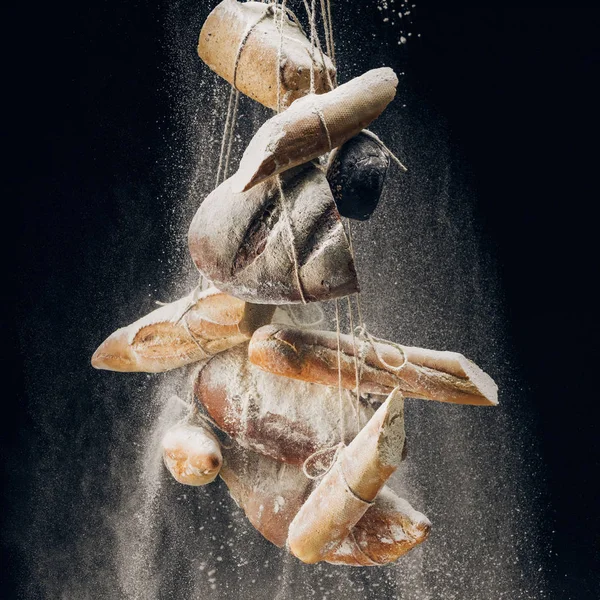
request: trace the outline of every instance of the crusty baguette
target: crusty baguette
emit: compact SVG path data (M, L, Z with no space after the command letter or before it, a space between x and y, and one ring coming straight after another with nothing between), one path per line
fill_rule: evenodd
M247 192L238 194L231 192L231 179L224 182L206 198L197 211L189 230L189 249L197 268L220 289L246 301L262 304L286 304L326 300L350 294L358 290L358 281L348 242L328 184L323 173L311 163L288 172L282 177L283 199L276 181L269 180Z
M223 449L224 462L220 475L226 484L232 497L245 513L251 523L267 540L280 547L286 544L290 524L314 486L314 482L304 476L299 466L284 464L235 445L231 448ZM408 502L398 497L389 488L384 487L348 536L331 549L323 558L326 562L356 566L373 566L392 562L425 539L429 533L430 524L426 517L412 508Z
M319 95L312 94L296 100L288 109L274 116L261 126L244 152L237 172L232 179L232 191L237 192L245 191L276 174L313 159L342 144L357 134L379 116L395 96L398 80L392 69L385 67L369 71L329 92Z
M285 16L283 20L283 38L281 42L281 57L279 57L281 12L273 10L272 5L256 2L238 2L234 0L224 0L215 7L206 20L201 30L198 47L198 55L210 68L240 91L269 108L276 110L278 98L277 87L277 64L280 59L280 85L279 96L281 108L285 108L298 98L310 92L312 52L310 43L298 25ZM335 77L335 69L330 59L317 51L314 55L313 69L315 93L319 94L330 90Z
M404 404L402 395L398 390L394 390L352 442L340 452L333 466L312 492L290 525L288 536L288 545L292 553L303 562L314 563L322 560L347 537L363 516L387 481L400 463L404 441Z
M269 456L279 461L294 464L301 464L315 452L336 446L341 440L343 430L345 443L349 443L364 424L368 422L374 411L366 401L358 403L358 418L356 413L357 403L353 393L343 390L341 408L338 390L324 386L299 381L278 376L264 371L249 363L247 356L247 345L243 344L211 358L199 371L195 385L196 397L219 427L244 447Z
M255 329L270 322L275 307L261 306L251 306L243 301L228 295L213 287L199 293L195 291L175 302L162 306L128 326L117 330L102 343L92 357L92 366L99 369L127 372L162 372L199 361L249 339Z
M206 424L191 423L178 423L167 431L162 440L163 458L165 465L173 476L178 482L186 485L197 486L205 485L213 481L218 475L222 465L222 457L220 444L217 438Z
M357 350L361 359L360 378L360 393L386 394L396 387L400 387L404 395L408 397L471 405L497 405L497 387L492 378L461 354L408 347L378 340L373 343L357 339ZM338 386L338 362L337 337L335 332L305 330L270 324L255 331L249 346L249 359L253 364L273 373L329 386ZM351 335L340 335L341 350L340 354L342 386L346 389L354 389L356 385L355 364L355 350Z

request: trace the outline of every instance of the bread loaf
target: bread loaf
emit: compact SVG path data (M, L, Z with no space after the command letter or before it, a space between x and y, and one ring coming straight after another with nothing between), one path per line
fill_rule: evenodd
M255 329L270 322L275 307L251 305L213 288L200 292L195 291L180 300L163 306L128 326L117 330L102 343L92 357L92 366L99 369L127 372L162 372L199 361L249 339Z
M377 207L390 163L390 155L374 137L362 132L333 151L328 159L327 176L338 210L342 216L363 221L369 219Z
M310 492L313 482L305 477L300 467L280 462L268 457L245 449L236 444L231 448L223 450L224 462L220 475L226 484L233 499L244 511L250 522L267 540L280 547L284 547L287 537L289 525Z
M407 397L483 406L497 404L497 387L492 378L461 354L408 347L381 340L370 341L357 339L356 349L360 358L360 392L368 394L386 394L398 386ZM338 360L337 337L335 332L304 330L276 325L270 325L258 329L252 337L249 348L249 359L255 365L270 372L302 380L332 386L338 386ZM340 357L342 386L346 389L354 389L356 385L355 366L355 349L351 335L340 335Z
M249 363L247 356L247 345L243 344L213 357L199 371L195 385L196 397L219 427L244 447L286 463L301 464L316 451L334 447L341 441L341 432L344 432L344 442L349 443L364 424L368 422L374 411L368 403L360 402L356 413L357 403L353 393L343 390L341 408L338 390L324 386L290 379L266 372Z
M224 462L220 474L236 504L242 508L250 522L267 540L280 547L285 546L290 524L313 488L314 482L304 476L300 467L282 463L236 446L223 450ZM349 535L332 548L323 558L326 562L356 566L373 566L390 563L419 543L425 540L429 532L430 524L426 517L412 508L408 502L398 497L388 488L384 486L374 502L352 529Z
M281 12L271 5L258 2L238 2L234 0L224 0L215 7L206 20L201 30L198 47L198 55L211 69L241 92L270 108L277 110L278 60L279 64L279 99L282 110L310 91L311 61L313 65L315 93L319 94L330 90L335 79L335 69L330 59L318 51L314 51L314 61L310 42L296 23L284 15L280 57L280 34Z
M197 211L189 230L189 249L197 268L219 288L243 300L261 304L290 304L305 301L320 301L347 295L358 291L358 284L354 264L347 239L328 184L323 173L311 163L285 174L282 178L283 198L275 180L271 179L245 193L233 193L230 179L223 183L207 197Z
M193 486L200 486L212 482L218 475L222 465L222 457L219 441L207 425L200 423L179 423L168 430L162 440L163 458L165 465L176 480L180 483Z
M261 126L244 152L237 172L232 179L231 189L235 192L245 191L274 175L311 160L337 147L356 135L378 117L395 96L398 80L392 69L386 67L369 71L329 92L319 95L312 94L296 100L288 109L274 116Z
M350 534L323 557L325 561L334 564L343 564L353 566L378 566L393 562L426 539L432 526L426 516L414 509L407 501L399 497L388 488L384 486L377 496L376 500L352 529Z
M398 390L394 390L352 442L340 452L333 466L312 492L290 525L288 536L288 545L291 552L303 562L314 563L322 560L347 537L368 509L385 483L400 463L404 441L404 399Z

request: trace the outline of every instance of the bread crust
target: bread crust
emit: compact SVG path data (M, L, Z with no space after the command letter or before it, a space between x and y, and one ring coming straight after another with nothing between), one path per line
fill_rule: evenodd
M471 405L491 406L497 404L497 387L493 380L473 363L460 354L403 346L382 340L366 341L357 339L356 348L351 335L341 334L340 341L341 382L345 389L356 388L355 353L360 356L360 393L388 394L397 386L408 397ZM257 330L252 337L249 348L249 359L255 365L276 374L335 387L338 383L338 361L337 336L335 332L307 330L276 325L268 325Z
M310 92L312 52L310 43L300 28L286 16L283 20L283 37L280 57L280 30L281 17L278 11L275 17L272 7L259 2L240 3L234 0L224 0L213 9L202 27L198 45L198 55L211 69L243 93L273 110L277 110L278 98L282 109L287 108L294 101ZM313 66L314 88L316 95L329 91L335 78L335 68L327 55L316 52ZM280 60L279 95L277 90L278 84L277 65Z

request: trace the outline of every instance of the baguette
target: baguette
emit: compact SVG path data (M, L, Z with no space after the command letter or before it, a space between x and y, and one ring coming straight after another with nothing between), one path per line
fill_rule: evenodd
M319 95L312 94L296 100L288 109L274 116L261 126L244 152L237 172L233 177L232 188L234 192L246 191L269 177L311 160L339 146L357 134L379 116L395 96L398 80L392 69L385 67L369 71L329 92Z
M303 562L314 563L322 560L348 536L369 508L386 482L400 463L404 441L404 404L402 395L398 390L394 390L352 442L340 452L333 466L312 492L290 525L288 536L288 545L292 553Z
M282 178L283 197L275 180L270 180L245 193L233 193L230 179L224 182L206 198L196 213L189 230L189 249L197 268L219 288L243 300L260 304L287 304L326 300L354 293L358 290L358 281L348 242L328 184L323 173L311 163L288 172Z
M117 330L102 343L92 357L92 366L98 369L126 372L163 372L199 361L249 339L254 330L270 321L275 307L254 306L224 293L213 287L201 292L195 291L175 302L162 306L128 326Z
M278 98L282 109L287 107L295 100L309 93L312 62L315 93L319 94L330 90L335 79L335 69L330 59L319 52L315 52L313 63L311 45L299 26L287 17L283 17L283 29L280 34L281 13L273 10L272 6L258 2L241 3L234 0L224 0L215 7L203 25L199 38L198 55L211 69L241 92L273 110L278 110ZM279 95L277 90L278 82L277 65L279 60L280 65L279 84Z
M493 379L461 354L407 347L380 340L372 343L358 339L356 348L361 361L359 389L362 394L387 394L398 386L406 397L464 404L487 406L497 405L497 387ZM276 325L268 325L255 331L249 346L249 359L254 365L273 373L302 380L332 386L338 386L338 362L337 337L335 332L304 330ZM340 355L342 387L353 390L356 386L355 361L355 349L351 335L340 335Z
M323 386L281 377L264 371L249 363L247 356L247 345L243 344L218 355L209 360L199 371L195 384L196 398L219 427L243 447L268 456L278 461L300 465L315 452L334 447L342 441L347 444L354 438L362 426L369 421L374 411L368 402L359 402L357 419L356 400L351 392L343 390L341 409L338 390ZM341 430L345 436L341 440Z
M236 504L240 506L253 526L268 540L279 547L286 546L290 524L311 492L315 483L304 476L299 466L284 464L234 445L228 449L223 449L224 461L220 474ZM429 532L430 524L426 517L412 508L408 502L400 498L385 486L362 517L351 530L350 534L322 557L326 562L356 566L375 566L392 562L425 539Z
M324 556L323 560L329 563L353 566L378 566L393 562L413 548L427 539L432 524L423 514L417 511L405 500L399 497L386 486L379 493L374 503L352 529L350 534Z

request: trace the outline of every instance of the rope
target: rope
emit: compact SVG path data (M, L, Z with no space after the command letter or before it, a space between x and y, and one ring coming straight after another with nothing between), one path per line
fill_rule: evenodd
M235 126L237 122L237 117L239 96L239 92L236 88L235 93L235 98L233 110L231 120L231 125L229 135L229 139L226 156L225 163L223 178L224 180L227 179L230 158L234 136Z
M326 50L327 54L331 57L331 43L327 11L325 5L325 0L320 0L321 12L323 23L325 38Z
M377 142L389 155L397 164L403 172L407 172L408 170L395 155L376 134L367 129L363 129L363 132Z
M325 130L327 137L328 141L329 151L333 150L333 146L329 130L323 114L320 108L316 105L313 108Z
M336 328L337 338L337 355L338 377L339 417L340 436L341 442L345 440L344 416L342 378L341 361L341 340L340 327L339 304L337 297L335 303Z
M221 142L221 147L216 179L215 187L219 186L223 164L227 142L228 133L230 128L230 123L232 115L232 111L235 94L235 87L232 85L230 92L229 99L225 124Z
M348 312L349 316L353 347L355 372L356 390L355 389L356 397L356 403L355 407L358 429L359 431L361 429L360 418L360 390L359 386L360 380L358 358L357 354L358 354L354 329L353 314L350 298L351 297L347 296Z
M320 478L327 474L335 464L338 456L345 446L343 442L337 443L337 445L321 449L314 452L305 460L302 466L302 470L304 474L308 479L313 480ZM335 451L328 465L324 467L321 464L321 470L315 464L320 457L325 456L333 451L334 449ZM316 472L314 474L309 472L310 466L314 466Z
M282 184L280 175L278 174L276 178L280 196L280 200L286 225L288 230L290 245L292 253L291 254L298 290L303 304L307 304L307 301L305 297L303 287L300 279L298 258L295 246L295 238L292 227L291 221L288 210L287 203Z

